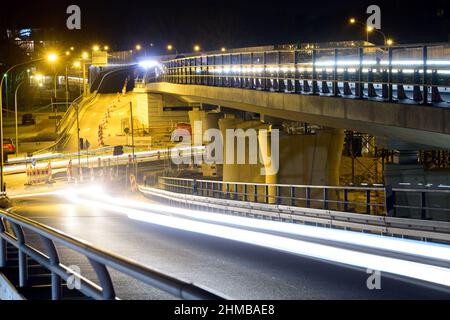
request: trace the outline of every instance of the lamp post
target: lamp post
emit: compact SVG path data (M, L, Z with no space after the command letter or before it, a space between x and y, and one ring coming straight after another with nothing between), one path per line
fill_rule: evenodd
M3 130L3 99L2 101L3 85L4 81L7 76L8 73L14 69L21 66L36 62L39 62L45 60L45 58L40 58L17 64L9 68L2 77L0 83L0 141L2 142L2 146L0 148L0 188L1 193L5 193L4 176L4 172L3 168L4 164L4 159L3 138L4 137Z
M18 91L22 85L25 81L24 79L23 81L19 83L15 91L15 131L16 149L15 147L16 153L16 157L18 156L19 150L18 128Z
M350 24L357 24L361 25L365 28L366 34L366 41L369 42L369 34L373 31L377 32L383 36L385 46L390 46L393 44L393 40L392 39L388 39L385 33L380 30L373 28L375 27L370 26L365 23L361 22L354 18L350 18L350 21L349 19Z

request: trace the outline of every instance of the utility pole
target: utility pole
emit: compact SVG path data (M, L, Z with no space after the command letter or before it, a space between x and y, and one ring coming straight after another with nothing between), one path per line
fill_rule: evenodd
M76 110L76 114L77 132L77 143L78 161L78 165L80 171L81 169L81 157L80 140L80 135L79 118L79 106L77 103L75 106Z
M131 124L131 128L132 146L132 158L134 163L135 161L135 171L137 177L137 165L135 157L135 151L134 134L134 129L133 112L133 105L131 101L130 102L130 110Z

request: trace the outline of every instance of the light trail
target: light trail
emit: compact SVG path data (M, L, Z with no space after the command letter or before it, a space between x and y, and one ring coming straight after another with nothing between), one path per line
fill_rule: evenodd
M267 226L261 227L261 221L251 220L251 226L261 231L252 231L238 228L237 219L234 226L215 225L213 220L209 222L199 221L161 214L157 210L163 210L167 213L181 212L187 214L186 210L178 208L149 204L146 211L123 206L125 203L130 204L130 200L120 199L115 199L101 192L99 188L78 192L74 189L60 194L72 202L90 207L126 215L131 219L175 229L187 231L245 243L309 257L361 268L376 270L450 287L450 269L431 265L345 249L338 248L327 245L319 244L261 232L263 230L267 230ZM448 252L445 247L436 246L431 256L435 255L440 250L447 256ZM133 206L140 207L139 203L131 202ZM189 213L196 215L200 212L193 211ZM246 218L238 218L241 220Z

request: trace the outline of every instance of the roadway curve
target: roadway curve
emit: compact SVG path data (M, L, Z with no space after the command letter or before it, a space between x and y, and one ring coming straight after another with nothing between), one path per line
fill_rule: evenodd
M84 203L77 203L63 197L46 196L24 199L15 199L14 211L28 217L51 226L103 248L135 260L151 267L216 290L236 299L426 299L449 298L448 295L389 278L382 278L382 290L369 291L366 286L367 273L295 255L243 243L176 229L130 219L126 214ZM119 297L129 299L166 299L167 295L113 272L113 278L117 284L116 290ZM62 263L80 266L83 275L95 280L94 273L83 258L61 248ZM148 204L149 217L152 217L151 204ZM185 224L193 221L186 218ZM31 241L36 238L29 235Z

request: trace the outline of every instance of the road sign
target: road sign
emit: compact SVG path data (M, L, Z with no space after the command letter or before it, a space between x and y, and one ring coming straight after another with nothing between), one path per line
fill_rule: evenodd
M108 65L108 52L106 51L93 51L92 54L92 65L95 66L104 66Z

